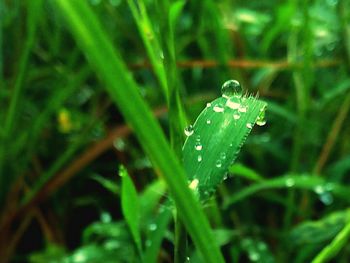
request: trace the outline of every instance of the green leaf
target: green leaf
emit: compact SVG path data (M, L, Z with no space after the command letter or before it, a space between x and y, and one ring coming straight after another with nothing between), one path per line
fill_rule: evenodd
M288 243L292 245L299 246L304 246L307 244L315 244L330 240L332 238L343 228L350 218L350 210L343 210L334 212L324 217L319 220L313 221L308 221L301 223L294 228L290 233L288 239Z
M259 116L263 115L267 104L252 97L240 96L232 96L229 98L221 97L208 104L197 119L193 127L193 131L187 132L187 134L191 134L186 140L183 149L183 157L185 169L188 177L191 182L190 187L196 187L200 196L201 201L207 199L216 188L227 176L228 169L235 159L252 128L256 122Z
M119 170L119 174L122 179L121 193L122 211L124 216L129 227L136 245L140 253L142 249L141 243L140 226L140 208L138 195L134 185L125 168L122 165Z

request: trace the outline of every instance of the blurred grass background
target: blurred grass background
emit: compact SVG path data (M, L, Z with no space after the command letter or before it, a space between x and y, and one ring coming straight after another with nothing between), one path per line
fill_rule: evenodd
M158 1L86 0L121 57L144 99L152 109L177 155L181 155L182 127L193 122L208 101L220 96L220 86L226 79L238 79L246 92L257 94L268 103L267 124L250 135L235 165L230 168L231 178L220 187L216 197L204 207L226 262L309 262L350 220L347 208L349 203L350 137L349 115L350 99L350 4L348 0L232 1L224 0ZM120 180L117 167L122 164L127 168L139 194L142 217L141 232L143 246L147 247L153 232L157 232L163 242L156 254L159 262L173 262L174 233L169 214L165 213L168 195L149 158L142 149L139 141L111 97L105 83L89 64L79 40L71 34L71 27L58 8L57 1L43 0L28 1L2 0L0 4L0 246L0 255L4 262L119 262L137 262L137 250L126 227L120 204ZM345 242L335 262L349 262L350 246ZM188 252L192 262L201 262L195 249L190 242ZM120 71L112 79L124 89Z

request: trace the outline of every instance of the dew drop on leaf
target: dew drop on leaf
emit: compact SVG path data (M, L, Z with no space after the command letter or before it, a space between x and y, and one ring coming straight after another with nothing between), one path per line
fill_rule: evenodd
M201 143L198 141L197 141L195 145L195 149L198 151L201 151L203 147Z
M200 155L198 155L197 160L199 162L203 161L202 160L202 156Z
M220 159L218 159L215 164L216 167L219 168L222 166L222 163Z
M240 118L240 115L238 114L234 114L233 117L236 121L237 120Z
M218 104L214 106L213 109L214 111L219 113L220 112L224 112L224 109L222 105L220 104Z
M247 123L246 126L247 128L252 129L252 124L251 123Z
M193 126L191 125L190 125L184 129L184 132L186 136L191 136L194 132Z
M233 96L241 96L242 94L242 89L240 83L236 80L228 80L222 85L221 92L223 97L228 98L232 97Z

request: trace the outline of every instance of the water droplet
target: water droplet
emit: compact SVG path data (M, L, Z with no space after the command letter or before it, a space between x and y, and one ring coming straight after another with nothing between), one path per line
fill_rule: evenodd
M247 106L240 106L238 109L238 111L243 113L247 112Z
M206 122L207 124L211 124L211 120L208 119Z
M201 151L203 147L201 143L198 141L197 141L195 145L195 149L198 151Z
M287 178L285 182L286 186L289 187L293 187L295 184L295 182L293 178Z
M325 191L323 186L321 185L319 185L315 187L314 190L316 194L320 194L319 195L324 193L324 191Z
M153 223L149 225L149 230L151 231L155 231L157 229L157 225L154 223Z
M199 183L199 180L197 179L195 179L190 182L189 187L190 189L195 190L197 187Z
M190 257L186 257L186 262L190 262Z
M223 152L220 154L220 158L224 160L225 158L226 160L226 154L227 153Z
M266 124L266 120L257 120L256 124L259 126L264 126Z
M240 118L240 115L238 114L234 114L233 117L236 121L237 120Z
M228 178L228 174L226 172L223 178L223 180L226 180Z
M201 162L202 160L202 156L200 155L199 154L197 158L198 162Z
M265 113L265 111L266 107L264 107L260 109L260 112L258 117L256 121L256 123L258 126L262 126L266 124Z
M319 198L320 198L320 200L323 204L328 205L332 204L334 199L333 198L332 194L329 192L325 192L321 194Z
M242 89L240 83L236 80L228 80L223 84L221 89L222 95L223 97L227 98L231 97L235 95L236 96L241 96L242 94Z
M201 138L201 136L199 135L196 136L196 141L199 142Z
M222 163L220 159L218 159L215 164L216 167L219 168L222 166Z
M237 109L239 109L241 105L240 103L234 102L230 100L227 100L226 105L228 107L234 110Z
M185 128L184 132L186 136L191 136L194 132L193 126L191 125L189 125L189 126Z
M253 252L249 253L249 259L252 261L258 261L260 259L260 255L256 252L251 251Z
M222 105L220 104L218 104L214 106L213 109L215 112L224 112L224 109Z
M206 106L208 108L212 107L211 106L211 103L207 103Z
M247 128L252 129L252 124L251 123L247 123L246 126Z

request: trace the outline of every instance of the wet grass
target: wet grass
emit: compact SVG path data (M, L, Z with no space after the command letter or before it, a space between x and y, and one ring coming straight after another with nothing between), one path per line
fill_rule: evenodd
M350 7L348 1L289 1L285 2L237 1L97 1L14 0L0 2L0 234L0 257L5 262L44 262L69 260L73 262L302 262L349 262L348 174L350 167L349 147L350 69ZM230 79L238 79L242 85L243 91L221 94L221 84ZM265 123L260 111L266 104L266 125L253 128L255 122Z

